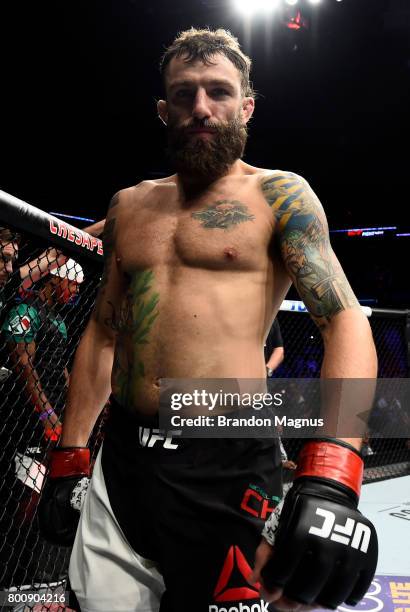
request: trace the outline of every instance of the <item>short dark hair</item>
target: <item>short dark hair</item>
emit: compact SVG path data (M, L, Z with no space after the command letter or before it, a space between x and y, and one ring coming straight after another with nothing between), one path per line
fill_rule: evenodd
M21 235L14 231L9 228L2 226L0 226L0 242L7 243L19 243L21 240Z
M225 29L209 30L192 28L181 32L166 50L163 55L160 62L160 71L163 77L165 85L165 77L166 69L173 57L180 57L186 55L185 61L189 62L199 59L206 64L212 64L211 57L218 53L225 55L234 65L239 71L241 78L241 87L244 96L254 96L255 94L250 79L251 59L243 53L237 38Z

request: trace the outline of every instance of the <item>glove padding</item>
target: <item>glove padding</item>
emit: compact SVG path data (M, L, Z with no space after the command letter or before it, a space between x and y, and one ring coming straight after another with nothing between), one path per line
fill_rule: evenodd
M378 552L377 536L373 525L357 510L358 498L356 491L332 478L333 473L330 478L318 476L304 476L297 478L286 497L281 511L277 509L266 523L263 535L274 548L273 555L261 572L264 584L268 592L276 587L283 588L285 597L305 605L318 604L326 608L334 609L345 601L349 605L356 605L366 593L370 585L376 569ZM303 459L298 474L306 472ZM323 456L320 452L322 469ZM316 446L322 443L309 443ZM343 450L352 453L341 445Z
M50 472L41 497L38 512L40 531L44 538L54 544L61 546L72 546L78 525L81 507L88 487L90 471L90 452L88 448L73 448L57 448L53 450L51 457Z

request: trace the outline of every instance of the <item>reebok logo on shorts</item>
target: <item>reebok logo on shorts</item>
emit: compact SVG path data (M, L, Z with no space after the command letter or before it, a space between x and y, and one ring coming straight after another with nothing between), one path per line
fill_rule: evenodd
M222 607L215 605L209 605L209 612L269 612L268 603L261 600L260 603L256 603L251 605L244 604L240 602L236 606Z
M239 602L233 606L228 603L227 607L214 604L209 605L209 612L268 612L268 604L264 602L249 604L243 604L241 600L251 600L260 599L259 588L260 584L252 585L249 584L248 579L252 571L240 548L236 545L232 545L229 550L216 586L214 592L214 602ZM231 578L235 570L235 576L241 575L244 579L242 584L230 584Z

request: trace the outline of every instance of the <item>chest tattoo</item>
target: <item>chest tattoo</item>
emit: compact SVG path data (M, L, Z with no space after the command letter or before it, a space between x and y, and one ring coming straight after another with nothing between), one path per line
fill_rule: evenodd
M220 229L228 231L237 225L245 222L254 221L255 216L250 213L248 207L244 204L236 200L219 200L214 203L209 205L197 212L192 213L192 218L200 221L203 228L210 229Z

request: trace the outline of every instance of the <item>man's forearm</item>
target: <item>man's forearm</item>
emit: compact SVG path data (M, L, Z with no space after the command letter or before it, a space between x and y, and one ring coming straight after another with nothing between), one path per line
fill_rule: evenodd
M108 400L111 390L111 378L114 350L114 340L100 331L97 323L92 318L77 350L73 368L71 372L66 409L64 415L63 431L61 441L61 446L86 446L94 425L100 413Z
M325 351L321 374L322 379L333 379L334 382L324 383L323 401L325 423L328 422L330 433L335 429L343 434L337 437L360 449L362 436L365 432L367 419L364 415L371 407L373 400L377 374L377 357L370 326L364 314L357 309L344 310L334 317L323 332ZM339 382L335 379L344 379Z
M276 347L273 351L266 365L266 367L274 371L282 362L284 358L284 351L283 347Z
M21 378L25 379L25 392L29 397L36 412L43 412L52 410L53 408L49 402L46 395L43 391L39 376L35 368L29 362L22 365L18 366Z
M375 378L377 374L377 357L370 326L365 315L359 309L348 309L334 316L323 332L323 337L325 345L325 352L321 374L322 378Z
M55 248L51 247L44 251L35 259L20 267L20 274L22 281L22 287L27 290L34 283L47 274L53 269L64 264L67 261L68 257L62 254L62 252Z
M105 223L105 219L103 219L97 222L96 222L89 226L85 227L82 231L86 232L95 237L99 237L103 232Z

